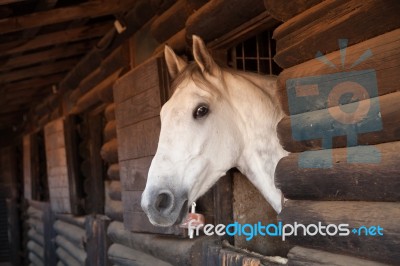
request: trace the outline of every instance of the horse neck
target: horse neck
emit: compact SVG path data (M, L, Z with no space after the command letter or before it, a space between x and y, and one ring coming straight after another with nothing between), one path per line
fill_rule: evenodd
M244 147L242 156L239 160L238 167L261 192L276 210L280 204L280 191L275 188L274 181L274 176L275 168L280 159L288 154L280 144L278 139L276 126L282 117L283 113L276 97L276 78L265 78L261 76L239 73L241 74L226 75L227 85L230 91L231 100L242 121L242 131L244 138Z

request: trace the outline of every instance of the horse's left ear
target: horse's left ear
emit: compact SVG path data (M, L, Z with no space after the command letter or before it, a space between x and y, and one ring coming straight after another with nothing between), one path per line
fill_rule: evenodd
M207 48L205 44L201 38L195 35L193 35L193 55L196 62L203 72L206 72L210 74L215 75L220 72L219 71L219 67L218 66L213 59Z

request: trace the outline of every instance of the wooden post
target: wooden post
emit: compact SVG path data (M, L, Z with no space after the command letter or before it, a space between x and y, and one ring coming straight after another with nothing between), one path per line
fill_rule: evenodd
M108 226L111 221L108 217L99 215L87 215L85 222L85 227L87 239L86 238L87 256L87 265L106 266L111 265L108 258L107 252L110 245L110 241L107 235L107 230Z

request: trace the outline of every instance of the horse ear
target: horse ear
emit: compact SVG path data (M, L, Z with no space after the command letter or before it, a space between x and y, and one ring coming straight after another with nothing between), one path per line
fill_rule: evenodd
M183 70L187 65L187 63L183 59L176 55L172 49L168 46L166 45L164 50L165 58L169 74L173 80L177 75L183 71Z
M195 35L193 35L193 55L196 62L203 72L207 72L211 74L216 74L218 69L219 69L218 65L216 64L208 50L205 44L201 38Z

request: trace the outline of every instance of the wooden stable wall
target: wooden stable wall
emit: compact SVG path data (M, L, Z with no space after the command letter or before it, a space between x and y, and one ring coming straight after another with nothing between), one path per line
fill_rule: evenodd
M346 237L315 236L311 237L289 237L288 242L292 244L302 246L292 249L289 254L289 264L304 265L335 262L335 265L378 265L378 262L396 264L400 261L399 243L400 196L400 171L398 166L400 141L399 126L400 108L398 101L400 62L399 52L400 44L400 21L398 17L400 6L399 1L335 1L325 0L291 17L281 7L272 5L271 12L276 12L273 16L286 18L286 22L277 28L274 33L277 44L276 62L285 69L279 76L278 83L281 104L287 115L278 125L279 137L284 148L292 153L280 161L276 169L275 182L288 200L278 219L285 223L315 223L320 221L324 224L335 223L348 223L351 228L363 226L380 226L384 228L384 236L358 236L351 233ZM376 74L378 92L374 99L361 99L360 105L367 101L379 102L380 113L379 117L382 121L382 130L358 134L358 142L347 143L346 135L333 138L332 149L326 151L333 153L333 167L325 169L301 167L301 152L308 151L308 154L318 153L323 147L320 139L297 140L293 137L292 132L305 135L313 127L332 119L323 105L316 105L314 101L304 105L303 111L294 112L288 102L288 80L316 76L326 77L323 81L327 83L334 81L329 74L368 70ZM363 155L364 145L371 145L380 151L380 164L367 164L347 162L347 155L352 152ZM314 58L318 51L322 51L337 68L333 68ZM348 39L348 47L345 54L345 62L340 61L345 52L339 51L338 39ZM373 52L371 56L355 66L351 67L366 50ZM364 123L377 123L377 117L361 120L354 128ZM355 78L366 80L366 75ZM356 77L349 76L350 81Z

